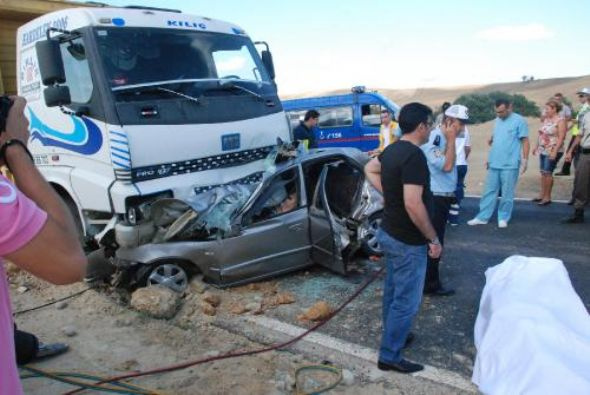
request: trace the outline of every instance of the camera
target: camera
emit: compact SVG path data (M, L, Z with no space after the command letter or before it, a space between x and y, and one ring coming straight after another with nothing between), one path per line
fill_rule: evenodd
M4 95L0 96L0 133L4 132L6 127L6 120L8 116L8 114L13 103L13 102L8 96Z

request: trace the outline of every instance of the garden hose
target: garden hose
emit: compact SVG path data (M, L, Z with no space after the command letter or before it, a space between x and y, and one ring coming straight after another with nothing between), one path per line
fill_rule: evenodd
M343 378L342 373L342 369L334 366L322 364L320 365L309 365L303 366L297 369L295 373L295 395L314 395L323 393L329 390L334 388L341 382ZM301 372L306 371L326 371L336 376L336 380L328 385L315 389L311 392L305 392L298 387L299 380L298 379Z
M117 381L110 382L110 385L99 385L91 383L105 379L103 377L87 374L71 372L66 372L48 371L28 366L20 367L21 370L29 372L25 374L21 373L20 378L23 380L33 378L47 378L75 386L85 390L92 390L110 393L130 395L164 395L158 392L135 385L130 384Z

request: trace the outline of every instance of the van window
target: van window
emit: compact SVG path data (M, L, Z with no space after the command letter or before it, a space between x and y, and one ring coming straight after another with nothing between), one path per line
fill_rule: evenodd
M288 116L291 127L293 129L300 125L300 121L304 121L305 112L306 114L307 110L298 110L294 111L288 112Z
M92 96L93 86L88 61L86 55L85 57L83 42L81 38L77 38L69 42L65 42L61 44L61 52L64 64L66 83L70 91L71 99L72 103L88 103Z
M342 126L351 126L353 122L353 112L352 107L340 107L322 108L317 110L320 114L318 126L321 128L335 127Z
M386 110L386 108L378 104L366 104L361 107L362 118L362 122L364 126L371 126L376 127L380 126L381 122L380 115L382 110Z

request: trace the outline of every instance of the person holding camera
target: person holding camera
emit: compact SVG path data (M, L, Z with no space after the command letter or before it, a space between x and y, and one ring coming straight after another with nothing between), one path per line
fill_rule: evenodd
M0 350L0 394L21 394L22 390L16 365L13 322L6 274L4 270L3 259L9 260L19 267L44 280L59 285L73 283L81 280L85 276L87 261L77 237L77 231L72 216L62 200L46 181L35 166L27 145L29 137L28 122L24 114L26 102L23 97L0 97L0 166L7 166L16 179L14 184L5 177L0 175Z

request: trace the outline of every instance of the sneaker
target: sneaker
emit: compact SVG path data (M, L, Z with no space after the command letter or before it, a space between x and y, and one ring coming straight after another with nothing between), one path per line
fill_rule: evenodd
M468 221L467 224L471 226L480 225L484 225L488 223L487 221L480 220L480 219L476 217Z
M498 227L501 228L507 228L508 226L508 222L505 220L502 220L498 221Z

